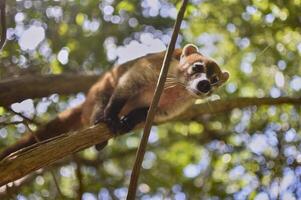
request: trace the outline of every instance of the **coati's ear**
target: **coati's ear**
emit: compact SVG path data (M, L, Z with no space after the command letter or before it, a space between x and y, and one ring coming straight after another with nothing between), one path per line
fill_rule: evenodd
M197 53L198 51L198 47L193 44L189 44L185 45L182 51L182 55L181 55L182 57L192 55L190 54Z
M230 76L228 72L222 72L222 78L223 82L225 82L229 79L229 75Z

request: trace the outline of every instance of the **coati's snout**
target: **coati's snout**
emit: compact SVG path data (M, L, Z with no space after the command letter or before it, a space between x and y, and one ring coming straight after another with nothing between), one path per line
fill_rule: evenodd
M205 73L198 73L193 75L189 78L188 76L188 80L189 79L186 86L187 90L193 93L193 94L200 95L200 96L208 94L212 89L212 87L209 78L208 80Z
M210 95L213 91L227 81L229 77L229 72L222 72L218 64L211 59L202 55L198 50L196 46L191 44L187 44L183 49L183 50L180 62L182 74L183 74L182 81L183 79L187 90L196 95L201 97Z
M202 92L203 93L207 93L211 90L211 86L209 81L205 80L201 80L203 81L199 81L196 87L198 91Z

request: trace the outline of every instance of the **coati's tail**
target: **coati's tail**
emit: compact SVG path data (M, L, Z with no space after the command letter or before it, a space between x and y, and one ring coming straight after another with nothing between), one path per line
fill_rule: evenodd
M39 141L45 140L56 136L61 134L72 130L76 130L82 127L82 122L81 118L82 112L82 105L79 106L65 111L64 111L57 116L57 117L46 124L42 126L35 132L35 136L37 137ZM26 134L26 136L15 144L4 149L0 154L0 160L12 153L20 149L31 145L37 142L35 138L32 134Z

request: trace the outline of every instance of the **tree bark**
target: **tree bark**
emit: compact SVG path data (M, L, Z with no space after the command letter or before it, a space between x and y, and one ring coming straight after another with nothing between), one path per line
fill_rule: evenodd
M86 148L108 140L115 136L102 124L74 132L66 133L42 142L20 150L0 161L0 186L20 178L36 170L50 165L54 162L66 156ZM191 120L207 114L213 115L222 112L228 112L235 108L242 108L250 106L288 104L301 105L301 98L279 97L281 98L239 98L224 100L218 100L207 103L198 104L193 106L180 116L173 120Z
M223 112L228 112L235 108L239 108L238 109L250 106L272 105L287 104L297 105L301 105L301 98L284 97L274 98L266 97L262 98L244 97L239 97L237 98L230 99L224 100L218 100L200 104L198 105L194 105L192 109L187 110L184 114L176 118L176 119L181 120L189 119L189 120L193 119L199 115L210 114L215 114Z
M55 93L60 94L66 94L64 95L72 94L78 92L84 92L88 90L100 77L100 75L69 74L64 74L60 75L39 75L41 76L34 75L24 76L16 78L12 78L5 80L0 80L0 106L8 106L13 103L18 102L30 98L39 98L43 97L48 96Z

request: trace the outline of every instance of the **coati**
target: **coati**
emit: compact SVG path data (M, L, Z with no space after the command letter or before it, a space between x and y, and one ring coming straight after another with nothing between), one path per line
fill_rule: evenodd
M138 124L145 121L148 109L152 99L161 67L164 58L165 52L161 52L144 56L120 65L105 73L91 88L84 103L75 108L67 110L59 114L56 118L37 130L36 135L41 141L69 131L78 129L102 122L106 124L113 133L120 134L125 133L131 130ZM193 104L196 98L203 98L210 95L213 91L227 81L229 77L228 72L222 72L219 66L211 59L198 52L198 48L192 44L188 44L182 49L177 49L174 51L163 93L160 99L156 115L154 121L156 123L172 118L180 114ZM14 145L4 150L0 155L0 159L19 149L30 145L36 142L34 136L28 136ZM103 148L106 143L95 146L99 149Z

